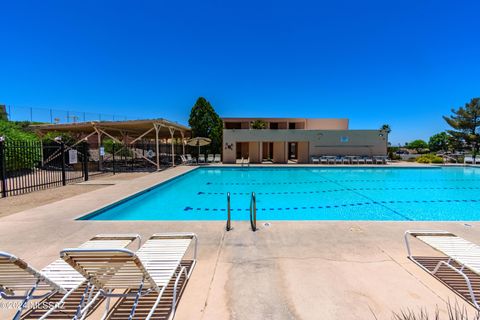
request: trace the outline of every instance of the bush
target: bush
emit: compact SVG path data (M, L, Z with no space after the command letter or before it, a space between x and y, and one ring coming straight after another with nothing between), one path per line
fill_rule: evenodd
M103 145L105 152L112 155L115 149L115 156L130 157L133 155L132 151L123 145L111 139L104 139L103 141ZM115 143L115 148L114 146Z
M6 162L6 167L7 171L17 171L27 169L33 169L36 164L41 160L41 152L40 145L35 143L39 141L38 137L33 133L25 129L27 127L21 123L5 121L0 120L0 136L5 137L5 145L8 151L5 152ZM21 143L20 147L12 147L15 146L19 146Z
M433 163L438 164L443 163L443 158L437 156L433 154L426 154L416 158L416 162L421 163Z
M392 319L393 320L437 320L441 319L450 320L480 320L480 313L477 311L473 313L471 318L466 307L464 306L461 307L458 303L452 304L448 300L447 305L447 316L440 318L440 313L438 307L434 310L433 314L429 313L426 309L421 308L420 310L416 311L410 309L408 310L403 310L399 313L394 313Z

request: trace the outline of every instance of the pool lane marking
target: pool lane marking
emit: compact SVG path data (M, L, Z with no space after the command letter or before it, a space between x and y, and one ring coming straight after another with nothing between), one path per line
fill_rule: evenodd
M275 195L298 194L302 194L325 193L335 192L352 191L384 191L413 190L479 190L480 187L377 187L373 188L352 188L332 189L309 191L294 191L272 192L256 192L257 195ZM199 191L196 195L225 195L225 192L207 192ZM229 192L233 195L250 195L250 192Z
M347 190L352 192L371 201L376 204L378 204L388 210L389 210L394 213L408 221L413 221L413 219L381 203L376 202L376 201L368 196L361 194L363 193L357 192L357 191L350 188L347 188ZM336 184L343 188L346 188L338 182L330 179L321 175L320 176L324 179L326 179L331 181L331 182Z
M379 205L393 211L393 210L383 205L389 203L391 204L396 203L400 204L407 203L446 203L456 202L454 203L465 202L480 203L480 199L447 199L445 200L441 199L439 200L399 200L381 201L359 202L343 204L332 204L317 206L319 205L311 206L283 207L259 207L258 210L265 211L280 211L318 209L333 209L343 207L348 207L368 205ZM203 208L199 207L195 208L188 206L184 208L184 211L225 211L225 208ZM231 208L232 211L249 211L249 208ZM399 215L406 219L411 221L413 220L400 214Z
M336 180L325 178L328 181L310 181L288 182L227 182L206 182L206 185L233 185L231 186L240 185L288 185L309 184L315 184L331 182L335 183L344 182L384 182L384 179L354 179L340 180ZM389 179L388 182L427 182L450 181L464 181L479 182L479 179L399 179Z

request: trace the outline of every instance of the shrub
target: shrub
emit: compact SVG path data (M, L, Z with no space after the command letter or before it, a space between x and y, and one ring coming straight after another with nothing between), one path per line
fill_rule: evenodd
M417 312L410 310L404 310L399 313L394 313L392 319L395 320L440 320L440 314L437 306L433 314L428 313L425 309L421 309ZM450 302L447 302L447 316L441 318L447 320L480 320L480 313L477 311L470 317L467 310L465 306L460 307L457 301L453 306Z
M5 136L5 141L6 151L5 155L6 159L6 167L7 171L18 171L28 169L33 169L36 164L41 160L41 152L40 145L36 143L39 141L38 137L32 132L25 130L25 126L20 123L5 121L0 120L0 136Z
M437 156L433 154L426 154L416 158L416 162L421 163L437 163L435 164L443 163L443 158Z

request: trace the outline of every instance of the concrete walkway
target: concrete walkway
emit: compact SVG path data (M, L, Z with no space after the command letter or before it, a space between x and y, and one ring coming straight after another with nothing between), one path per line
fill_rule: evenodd
M175 320L206 319L375 319L391 319L392 313L403 309L424 307L431 311L438 305L444 313L446 300L457 301L473 314L473 309L445 287L407 259L403 241L403 232L408 229L446 229L480 244L480 223L472 223L468 228L461 223L409 222L304 221L271 221L269 226L260 225L260 230L254 233L250 231L248 222L233 222L234 230L224 232L224 222L206 221L75 221L77 217L141 190L193 169L183 166L152 174L129 181L116 181L114 185L39 207L16 213L0 219L0 249L24 258L36 267L41 268L55 259L62 248L76 246L98 233L139 233L145 238L156 232L192 231L199 235L199 261L180 303ZM414 249L432 256L433 251L415 244ZM6 312L1 311L0 319L6 319Z

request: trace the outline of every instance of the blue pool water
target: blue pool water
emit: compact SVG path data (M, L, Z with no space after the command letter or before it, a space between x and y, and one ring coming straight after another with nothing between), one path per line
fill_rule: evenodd
M255 168L219 168L207 167L198 169L109 207L82 218L92 220L226 220L227 192L231 193L232 220L249 220L250 192L255 192L257 196L257 220L264 220L460 220L469 221L480 220L480 167L430 168L284 168L277 167Z

